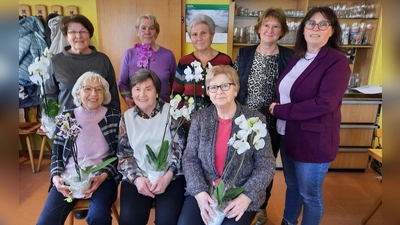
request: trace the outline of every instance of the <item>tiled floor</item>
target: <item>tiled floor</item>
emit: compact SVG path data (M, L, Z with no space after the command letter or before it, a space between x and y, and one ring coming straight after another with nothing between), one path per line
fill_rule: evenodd
M375 179L375 175L372 171L368 170L365 172L328 172L324 184L324 193L325 213L321 223L323 225L360 225L365 214L373 203L375 199L382 191L382 185ZM19 205L19 225L30 225L35 224L45 202L49 185L49 157L45 156L39 173L32 174L29 160L22 156L19 161L20 170ZM285 187L282 170L277 170L275 176L272 196L267 207L267 211L269 220L266 225L279 225L282 218L282 214L284 206L284 199ZM371 218L367 225L382 225L382 205L375 214ZM75 225L82 225L86 224L85 220L75 220ZM149 221L153 221L153 212ZM112 224L117 224L115 218ZM153 222L149 222L148 225L153 225Z

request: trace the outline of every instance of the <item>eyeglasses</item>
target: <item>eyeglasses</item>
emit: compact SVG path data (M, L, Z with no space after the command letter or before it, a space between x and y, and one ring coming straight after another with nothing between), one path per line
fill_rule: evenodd
M212 85L207 87L207 89L210 91L208 92L215 93L218 91L218 87L219 88L223 91L227 91L229 90L231 85L234 85L234 83L224 83L220 85Z
M309 20L305 22L305 28L309 30L311 30L317 25L319 29L319 30L323 31L329 29L327 28L331 25L330 23L326 21L322 21L317 24L314 20Z
M89 31L83 30L79 31L67 31L67 33L73 35L77 35L79 33L81 35L89 34Z
M83 89L86 93L92 93L93 89L95 92L96 93L101 93L105 90L104 89L103 87L95 87L87 86L83 86L82 90Z

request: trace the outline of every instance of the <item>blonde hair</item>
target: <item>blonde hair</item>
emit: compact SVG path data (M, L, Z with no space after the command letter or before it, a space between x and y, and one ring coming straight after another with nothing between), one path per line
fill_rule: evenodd
M214 66L209 69L206 75L206 79L205 83L207 88L207 94L208 92L208 88L210 84L210 80L215 76L221 74L225 74L229 79L235 86L238 92L240 88L240 84L239 79L237 72L234 68L229 65L217 65L219 66Z
M136 21L135 26L136 29L138 29L140 25L142 19L148 19L152 21L157 34L161 33L160 32L160 26L155 16L151 14L144 14L140 16L139 16Z

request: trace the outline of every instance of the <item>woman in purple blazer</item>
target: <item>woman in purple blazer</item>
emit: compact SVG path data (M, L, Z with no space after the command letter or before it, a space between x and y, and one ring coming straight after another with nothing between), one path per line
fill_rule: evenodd
M269 107L270 113L277 118L277 130L281 137L280 147L285 181L287 186L284 212L282 224L297 224L300 213L303 207L302 225L311 225L319 224L323 216L322 183L330 165L337 155L339 143L339 132L341 120L341 103L351 73L346 56L338 49L341 41L341 30L336 14L328 7L317 7L310 10L302 21L297 34L295 48L295 54L280 77L276 86L277 98Z

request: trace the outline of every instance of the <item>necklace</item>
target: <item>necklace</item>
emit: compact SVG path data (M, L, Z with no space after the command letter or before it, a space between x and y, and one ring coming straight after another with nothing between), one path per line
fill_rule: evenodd
M308 61L309 61L315 58L316 56L309 58L304 57L305 60Z
M262 49L260 45L258 45L257 48L258 51L261 55L265 56L266 55L270 56L268 55L272 55L276 54L277 49L278 51L278 47L279 46L275 45L272 51L269 51Z

